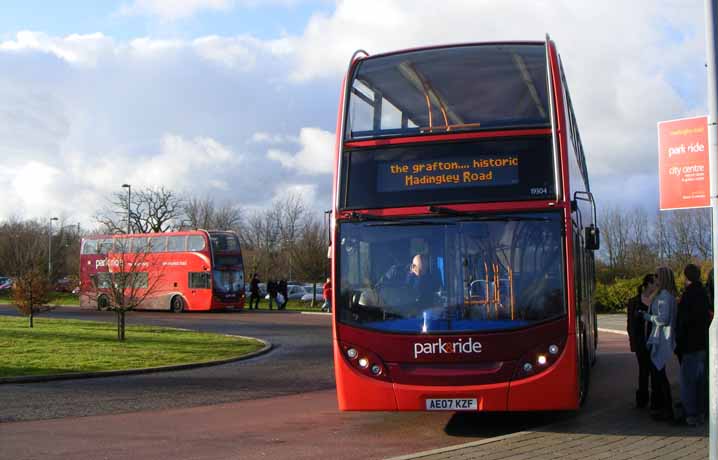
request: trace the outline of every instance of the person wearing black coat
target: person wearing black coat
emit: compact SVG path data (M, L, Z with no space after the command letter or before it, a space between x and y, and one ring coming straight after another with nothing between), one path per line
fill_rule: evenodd
M250 285L250 293L251 293L249 301L249 309L258 309L260 298L260 293L259 286L260 280L257 273L254 273L251 280Z
M651 382L651 408L655 409L657 405L656 399L658 392L655 387L655 382L650 378L651 362L650 353L646 345L646 340L650 331L650 324L643 319L642 312L648 312L653 295L656 291L657 283L656 274L648 274L644 276L642 284L637 288L637 295L629 300L627 308L627 329L631 351L635 353L639 368L638 388L636 392L635 408L645 408L649 401L649 378Z
M686 286L678 304L676 323L676 347L675 352L679 359L681 383L680 387L681 399L685 416L685 422L690 425L702 423L705 418L705 403L704 399L706 395L705 363L707 356L709 313L710 306L707 292L700 280L700 268L693 264L685 266Z
M284 299L283 303L280 306L278 302L278 309L285 309L288 301L288 288L287 281L283 279L279 281L278 286L278 292L281 293Z
M273 301L276 301L276 299L278 291L278 287L277 282L276 284L274 280L269 280L267 284L267 292L269 296L269 309L272 310ZM279 305L277 305L278 307L279 309Z

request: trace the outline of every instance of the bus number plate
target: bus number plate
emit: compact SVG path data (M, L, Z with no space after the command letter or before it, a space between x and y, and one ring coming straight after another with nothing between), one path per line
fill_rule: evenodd
M476 411L478 408L477 399L450 398L448 399L426 399L426 410L431 411Z

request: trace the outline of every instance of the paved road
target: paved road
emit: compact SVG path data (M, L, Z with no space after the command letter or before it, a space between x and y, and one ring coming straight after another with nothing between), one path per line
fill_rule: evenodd
M331 388L330 329L329 318L285 313L242 313L225 315L181 315L181 321L203 330L213 330L252 335L268 339L279 345L278 349L254 362L154 375L25 385L2 385L0 399L0 410L7 420L67 417L62 419L7 423L0 423L0 458L124 458L141 455L146 458L207 459L236 458L342 458L349 459L382 458L489 438L572 418L575 414L342 413L337 411L334 390L310 391L318 387ZM601 350L594 374L589 402L576 421L592 417L611 407L629 407L632 403L635 369L632 354L628 353L624 335L600 333ZM155 324L175 324L177 316L143 312L134 319ZM115 415L75 417L86 413Z
M219 366L206 367L192 370L141 375L25 384L6 384L0 386L0 422L70 417L208 405L279 396L334 388L332 358L330 317L323 315L305 315L289 312L191 313L176 315L160 312L136 312L128 315L127 324L146 324L187 328L201 331L252 336L271 341L275 347L271 352L258 358ZM107 312L96 312L74 308L63 308L53 312L48 316L113 321L115 316ZM0 306L0 314L14 314L14 309Z

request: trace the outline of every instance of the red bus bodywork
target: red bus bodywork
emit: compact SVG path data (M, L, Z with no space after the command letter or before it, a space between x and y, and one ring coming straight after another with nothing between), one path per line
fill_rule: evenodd
M581 198L589 186L576 186L583 154L579 139L570 139L578 136L558 53L553 42L545 41L548 82L550 87L551 127L537 129L485 130L469 132L415 135L363 140L345 139L345 123L352 76L357 64L367 58L353 59L343 85L337 128L332 229L333 348L339 410L406 411L426 411L429 399L476 399L478 411L574 410L579 407L588 389L589 369L594 360L597 341L595 312L593 308L593 254L586 244L585 231L587 227L595 228L595 207L591 194L589 208ZM342 276L338 261L340 248L339 226L348 219L432 216L432 207L423 205L357 209L341 208L340 197L343 184L340 158L345 150L387 146L449 143L477 139L520 138L538 136L551 139L556 166L556 196L543 200L472 203L442 203L445 210L478 215L530 211L560 213L564 232L561 242L563 249L565 315L534 325L505 331L423 334L399 333L358 327L340 319L341 301L338 286ZM478 347L480 353L469 357L459 351ZM525 363L534 364L531 372L524 372ZM375 363L379 368L379 375L370 371ZM547 350L555 346L559 351L551 355ZM537 366L537 359L546 361ZM365 358L366 367L359 364Z
M110 291L98 283L98 276L108 277L117 272L118 261L124 259L130 266L135 259L143 267L138 269L149 281L151 293L139 288L136 295L145 297L138 309L154 310L201 311L234 309L239 310L244 308L245 296L242 256L238 238L234 232L219 232L196 230L164 233L95 236L82 239L80 262L80 306L101 309L103 302L109 299ZM145 242L149 239L161 242L161 247L154 243L155 249L141 253L139 257L134 253L119 248L129 240ZM226 269L237 275L233 289L218 292L219 277ZM218 235L236 240L236 247L230 250L221 250L211 242ZM219 268L217 262L221 259L229 261Z

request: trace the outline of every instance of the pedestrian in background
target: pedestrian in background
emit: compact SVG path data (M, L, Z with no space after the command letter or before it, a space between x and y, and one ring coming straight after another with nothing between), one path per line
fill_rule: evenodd
M649 401L649 378L652 385L650 394L653 398L651 402L651 408L656 409L656 399L657 394L654 380L650 379L651 367L651 359L646 343L650 330L650 324L645 321L643 314L648 311L658 288L656 274L646 274L641 285L637 289L637 295L629 300L627 310L627 329L631 351L635 353L638 364L638 387L635 397L635 408L645 408Z
M676 323L676 351L680 364L680 392L686 425L695 426L700 423L704 423L706 403L704 399L706 395L705 382L705 371L709 317L709 305L708 294L700 280L700 268L693 264L688 264L684 270L686 286L678 304Z
M270 279L267 284L267 289L269 304L269 309L272 310L273 302L277 303L276 302L276 299L278 291L278 287L277 283L274 282L276 281Z
M331 279L327 278L323 286L323 291L324 303L320 311L327 312L332 312L331 300L332 292Z
M250 282L250 290L249 309L258 309L260 298L260 293L259 286L260 280L257 273L254 273Z
M650 352L651 362L651 378L655 383L655 390L657 394L655 400L657 406L651 412L651 416L659 420L673 420L672 401L670 386L666 373L666 365L673 355L675 348L676 299L677 293L673 271L667 267L659 267L657 271L658 287L658 292L651 304L649 311L643 313L644 319L651 324L651 331L647 341L647 345Z
M278 309L285 309L288 301L288 289L287 280L283 279L279 281L278 286L278 292L282 294L283 300L283 301L280 306L279 301L278 303Z

